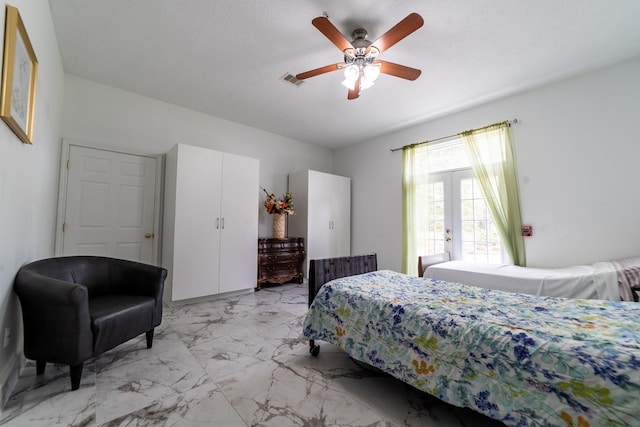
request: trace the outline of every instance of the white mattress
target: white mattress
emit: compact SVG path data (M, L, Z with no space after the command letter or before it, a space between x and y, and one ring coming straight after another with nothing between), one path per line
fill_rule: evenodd
M620 295L616 270L611 262L600 262L589 265L584 265L561 268L542 268L522 267L511 265L485 265L461 261L450 261L429 266L425 272L424 276L434 279L471 285L483 288L530 294L534 295L573 298L602 299L620 301Z

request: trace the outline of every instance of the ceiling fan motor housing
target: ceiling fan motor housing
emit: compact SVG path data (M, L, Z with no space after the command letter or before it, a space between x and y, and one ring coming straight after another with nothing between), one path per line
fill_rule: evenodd
M372 64L375 59L375 57L379 52L375 47L369 48L373 43L366 39L368 35L367 30L359 28L353 31L351 35L352 39L351 44L353 48L348 48L344 50L344 61L347 65L354 64L358 65L361 68L368 64Z
M367 46L372 43L367 40L366 39L368 35L367 31L364 29L360 28L354 30L351 35L353 40L352 43L355 47L359 47L355 44L359 41L361 41L367 43Z

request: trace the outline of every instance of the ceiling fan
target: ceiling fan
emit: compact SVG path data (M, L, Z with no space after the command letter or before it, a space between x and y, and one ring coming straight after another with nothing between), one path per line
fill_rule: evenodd
M361 92L371 86L381 73L410 80L415 80L420 76L421 70L385 61L378 60L377 56L422 26L424 22L422 17L416 13L411 13L406 17L373 42L366 40L367 32L363 29L357 29L352 32L352 41L348 40L329 20L325 15L312 20L312 24L344 53L344 62L329 65L298 74L295 77L300 80L338 70L344 70L345 79L343 83L348 89L348 100L357 99Z

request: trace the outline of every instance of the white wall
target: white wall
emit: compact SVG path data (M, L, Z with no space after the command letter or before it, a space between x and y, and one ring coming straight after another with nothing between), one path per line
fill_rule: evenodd
M279 196L287 190L287 177L289 172L307 169L331 172L332 156L329 150L259 130L243 125L211 116L73 76L66 74L64 100L63 137L67 140L80 143L104 144L114 147L120 147L144 154L156 154L165 153L177 143L189 144L260 159L260 185ZM256 206L260 216L259 235L269 238L272 234L272 217L264 212L261 206Z
M4 122L0 120L0 243L0 338L0 406L16 378L22 348L19 302L12 290L13 282L17 270L25 263L52 255L54 248L54 234L58 176L58 158L60 150L60 129L63 86L63 71L47 0L11 0L10 4L18 9L39 63L34 120L33 145L23 144ZM0 47L4 42L6 1L0 1ZM11 328L11 339L8 347L2 347L5 328Z
M560 266L616 259L629 256L640 256L640 228L637 223L640 206L640 143L637 127L640 116L640 58L451 115L401 131L378 137L368 142L334 151L334 172L352 177L352 253L378 252L380 268L401 269L401 182L402 152L389 153L389 149L412 143L440 137L518 117L520 123L511 127L519 179L523 224L533 225L533 236L525 239L528 266Z

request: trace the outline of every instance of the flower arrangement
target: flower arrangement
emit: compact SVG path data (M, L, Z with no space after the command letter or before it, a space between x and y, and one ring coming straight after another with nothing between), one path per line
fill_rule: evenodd
M273 193L270 193L265 189L261 187L261 189L265 192L266 196L264 203L265 209L268 214L283 214L292 215L294 214L293 197L291 192L285 193L282 198L278 201Z

